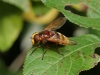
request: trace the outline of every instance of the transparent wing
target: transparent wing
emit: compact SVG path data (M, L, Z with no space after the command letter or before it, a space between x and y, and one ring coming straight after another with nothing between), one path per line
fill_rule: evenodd
M60 28L62 25L63 27L63 25L66 21L67 19L64 17L60 17L62 18L59 18L46 27L44 30L56 30Z

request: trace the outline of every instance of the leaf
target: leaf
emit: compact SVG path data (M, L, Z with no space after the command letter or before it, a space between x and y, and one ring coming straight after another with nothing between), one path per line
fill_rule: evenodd
M100 30L96 30L89 28L89 33L93 34L99 37L100 39Z
M17 38L22 29L23 24L22 23L21 11L15 7L13 6L0 1L0 51L4 52L8 50L9 50L9 49L13 44L14 42Z
M24 11L28 11L29 9L29 0L1 0L3 1L14 5L18 7Z
M92 9L88 9L87 14L88 17L95 18L99 18L100 16L100 14L99 14L93 10Z
M72 22L81 26L84 27L88 28L91 27L95 29L96 29L100 30L100 24L99 26L100 22L100 16L96 17L95 16L93 17L88 17L80 16L71 12L72 11L65 10L65 6L69 6L80 3L82 2L86 4L89 8L90 9L93 11L94 11L98 14L100 15L100 7L99 9L100 2L97 0L52 0L54 1L48 0L42 0L43 3L49 7L58 9L60 11L64 14L66 18Z
M96 53L95 55L94 52L95 48L99 47L100 43L100 39L97 37L93 35L82 35L84 36L80 36L75 38L70 38L72 39L76 41L77 41L77 45L71 46L59 46L58 48L60 52L64 54L64 57L59 54L54 50L56 50L55 45L49 46L49 49L44 56L44 60L40 60L42 59L43 49L44 51L43 47L36 49L36 51L31 55L30 55L35 48L34 47L30 49L30 50L27 55L25 60L23 72L24 75L78 75L79 73L80 72L84 70L88 70L96 65L100 60L100 55L99 57Z

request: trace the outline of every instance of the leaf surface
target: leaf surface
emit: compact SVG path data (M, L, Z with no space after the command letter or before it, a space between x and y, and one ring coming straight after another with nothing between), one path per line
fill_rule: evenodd
M100 2L97 0L52 0L54 1L50 0L42 0L43 3L47 6L51 8L56 8L57 9L64 14L67 19L74 23L86 28L92 27L92 28L100 30L100 24L99 26L100 22L100 16L97 17L97 15L100 15L100 7L99 9ZM82 2L86 4L88 6L89 10L89 11L94 11L94 12L92 12L93 13L95 12L96 13L96 14L91 14L94 15L93 17L87 17L78 15L73 13L69 10L66 10L65 8L66 6L70 6L75 4L82 3ZM87 14L89 15L92 13L90 13Z
M60 52L64 54L64 57L56 52L56 48L55 45L49 46L49 49L44 56L44 59L42 60L43 51L47 49L42 47L45 47L43 46L41 47L36 49L36 50L33 54L32 52L35 48L36 47L31 48L26 57L26 59L24 65L23 74L26 75L78 75L81 71L85 70L89 70L89 69L94 67L99 61L100 60L100 56L98 56L98 55L94 53L95 49L95 48L99 47L100 43L100 39L97 37L93 35L82 35L84 36L80 36L75 38L69 38L76 41L77 43L77 45L71 46L65 45L67 46L59 46L58 48Z

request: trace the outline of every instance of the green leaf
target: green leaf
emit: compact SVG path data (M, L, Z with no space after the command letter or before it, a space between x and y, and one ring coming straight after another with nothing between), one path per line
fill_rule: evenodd
M92 9L88 9L87 14L88 17L95 18L99 18L100 16L100 14L99 14L93 10Z
M3 1L14 5L18 7L24 11L28 11L29 9L29 0L1 0Z
M99 9L100 2L97 0L52 0L54 1L50 0L42 0L43 3L48 6L52 8L56 8L57 9L63 13L67 19L76 24L80 25L80 26L88 28L91 27L95 29L96 29L100 30L100 24L99 26L100 22L100 16L96 17L88 17L80 16L71 12L72 11L65 10L65 6L67 6L68 4L68 6L72 4L77 4L81 2L84 2L89 8L90 9L93 11L94 11L98 14L100 15L100 7Z
M98 56L98 55L94 53L95 48L99 47L100 43L100 39L97 37L93 35L83 35L85 36L80 36L75 38L71 38L71 39L76 41L77 43L77 45L70 46L66 45L68 46L59 46L58 48L60 52L64 54L64 57L56 52L56 48L55 45L53 45L49 46L49 49L44 56L44 59L42 60L43 49L44 51L46 48L44 50L43 47L37 48L35 52L32 53L32 52L35 48L34 47L30 49L30 50L27 55L26 58L24 65L23 74L26 75L78 75L79 73L80 72L84 70L88 70L96 65L100 60L100 56Z
M93 34L99 37L100 39L100 30L97 30L89 28L89 33Z
M22 23L21 11L15 7L11 5L0 1L0 51L5 52L6 51L12 46L14 42L17 38L22 29L23 24Z

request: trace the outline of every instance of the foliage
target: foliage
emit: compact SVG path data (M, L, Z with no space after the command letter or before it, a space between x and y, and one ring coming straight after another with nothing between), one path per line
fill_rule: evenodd
M1 0L7 3L12 4L18 7L22 10L26 12L29 11L29 1L27 0Z
M100 46L95 44L98 44L100 41L99 37L98 40L98 42L95 41L97 39L97 37L93 35L86 35L82 36L74 38L78 43L76 46L69 46L59 47L59 49L63 54L64 52L65 57L64 58L59 55L53 51L54 52L50 51L55 49L54 48L50 48L48 52L45 55L45 59L43 60L41 60L42 52L41 53L42 48L38 49L37 50L31 57L30 55L31 51L35 49L33 47L30 52L28 54L26 58L26 60L24 66L24 75L31 75L29 74L38 75L69 75L78 75L81 71L90 69L91 68L95 65L95 63L97 64L100 59L100 57L94 53L95 48L99 47ZM89 16L88 17L80 16L71 12L71 11L65 9L66 6L70 6L81 2L80 0L76 1L68 0L52 0L54 1L48 0L42 0L43 3L48 6L52 8L55 8L62 12L68 20L74 23L79 25L80 26L88 28L91 27L99 30L100 26L99 24L100 20L99 16L97 17ZM87 5L89 9L93 9L93 7L96 13L93 15L95 16L95 14L99 14L99 11L96 9L95 4L100 4L96 1L91 1L83 0L83 2ZM90 10L89 12L88 10L88 15L89 15ZM94 39L95 43L94 41L94 45L93 42ZM92 10L91 12L93 12Z
M91 68L96 65L96 62L97 64L99 59L100 61L100 57L98 55L94 54L94 52L95 48L99 46L100 40L100 39L93 35L83 35L85 36L82 36L78 37L72 39L75 40L79 43L77 45L73 46L66 46L58 47L60 51L60 52L64 54L64 57L63 57L59 54L56 52L55 53L56 48L52 46L49 49L45 55L44 60L40 60L42 59L42 55L43 53L42 48L37 49L36 52L35 52L31 55L30 55L34 49L34 47L29 51L26 57L26 60L24 66L24 75L32 75L30 74L37 75L56 75L54 74L59 75L72 75L72 72L75 75L79 74L79 72L83 70L87 70ZM54 48L51 48L52 47Z
M41 60L42 58L43 51L46 50L45 45L43 45L39 48L33 53L32 52L35 49L33 46L27 54L24 65L23 72L24 75L66 75L78 75L81 71L88 70L94 67L100 60L100 56L95 53L95 49L100 46L100 36L99 32L100 30L100 10L99 12L100 8L99 9L100 2L97 0L52 0L40 0L44 3L42 5L41 3L39 4L37 3L36 5L33 3L34 4L32 8L32 4L30 0L3 0L1 1L0 2L0 52L5 52L11 48L13 44L16 40L21 32L21 31L23 27L23 18L27 20L29 22L38 22L44 24L46 24L52 21L56 17L59 12L57 11L59 11L71 22L78 25L80 27L88 28L89 32L93 34L89 34L71 38L69 39L75 40L77 43L77 45L72 46L68 45L64 46L58 46L59 51L64 54L64 57L57 53L54 45L49 45L49 49L45 55L44 56L44 60ZM81 3L85 5L84 10L86 12L86 16L81 16L72 12L71 10L65 9L71 7L77 9L75 10L79 10L79 8L77 8L78 3L79 4L81 5ZM54 9L53 10L53 14L51 11L47 14L44 16L37 18L36 14L37 15L41 15L46 13L50 8L56 8ZM38 11L41 9L42 9L42 14ZM31 0L37 2L39 2L37 0ZM48 20L47 16L48 18L52 17L52 18ZM41 6L37 6L37 4L39 5ZM31 55L30 55L31 53L33 54Z
M23 27L22 22L21 11L17 8L16 7L12 7L12 5L7 4L0 1L0 51L4 52L8 50L12 45L14 41L15 41L19 34L22 29L22 25Z
M70 6L76 4L81 3L81 1L81 0L76 0L78 1L74 0L76 1L70 0L65 1L67 0L61 0L57 1L59 0L54 0L53 2L50 0L42 0L44 4L50 7L55 8L62 12L66 17L67 19L74 23L79 25L83 27L87 27L85 28L91 27L99 30L100 28L100 24L99 26L100 22L99 24L100 20L99 22L100 18L99 15L97 19L97 17L86 17L77 15L73 13L72 12L65 9L66 6ZM91 12L95 11L95 14L98 14L96 15L100 14L99 9L100 11L99 4L98 0L93 1L95 0L88 1L90 0L82 0L83 4L84 2L88 7L88 8L93 10ZM94 15L93 13L92 15Z

